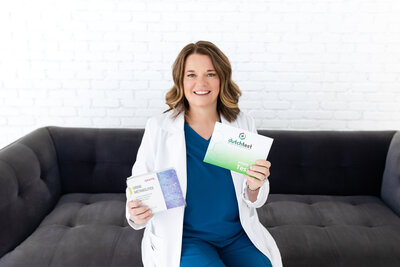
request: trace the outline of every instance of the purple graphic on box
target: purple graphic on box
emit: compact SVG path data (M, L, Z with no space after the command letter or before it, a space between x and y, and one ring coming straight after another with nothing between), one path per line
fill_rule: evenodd
M175 170L172 169L160 172L157 173L158 178L164 197L166 203L167 209L178 207L184 205L184 201L183 197L178 178L176 174Z

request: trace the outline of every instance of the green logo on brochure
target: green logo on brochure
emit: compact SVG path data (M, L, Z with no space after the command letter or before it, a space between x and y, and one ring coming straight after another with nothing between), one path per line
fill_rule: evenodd
M239 134L239 138L242 140L243 140L247 137L246 136L244 132Z

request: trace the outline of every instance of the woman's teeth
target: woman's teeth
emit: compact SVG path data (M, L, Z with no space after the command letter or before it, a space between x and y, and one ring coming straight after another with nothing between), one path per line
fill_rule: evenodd
M194 93L198 95L205 95L210 93L210 91L195 91Z

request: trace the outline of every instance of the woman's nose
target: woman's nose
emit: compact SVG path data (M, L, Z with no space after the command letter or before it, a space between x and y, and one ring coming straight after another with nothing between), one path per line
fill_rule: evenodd
M202 77L199 77L197 82L198 84L198 85L202 86L207 85L207 81L206 78L201 76Z

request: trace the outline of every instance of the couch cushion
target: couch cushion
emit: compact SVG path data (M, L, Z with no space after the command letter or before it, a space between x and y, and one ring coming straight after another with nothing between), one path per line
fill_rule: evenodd
M17 248L4 256L0 261L0 266L142 266L140 248L143 230L137 231L128 226L125 217L125 194L67 194L62 197L53 211L47 216L34 233Z
M360 266L364 267L371 266L400 266L400 220L379 198L371 196L347 196L290 195L270 194L268 204L258 211L261 222L267 227L275 239L281 251L285 267L298 266L310 267L329 266L348 266L355 267Z

